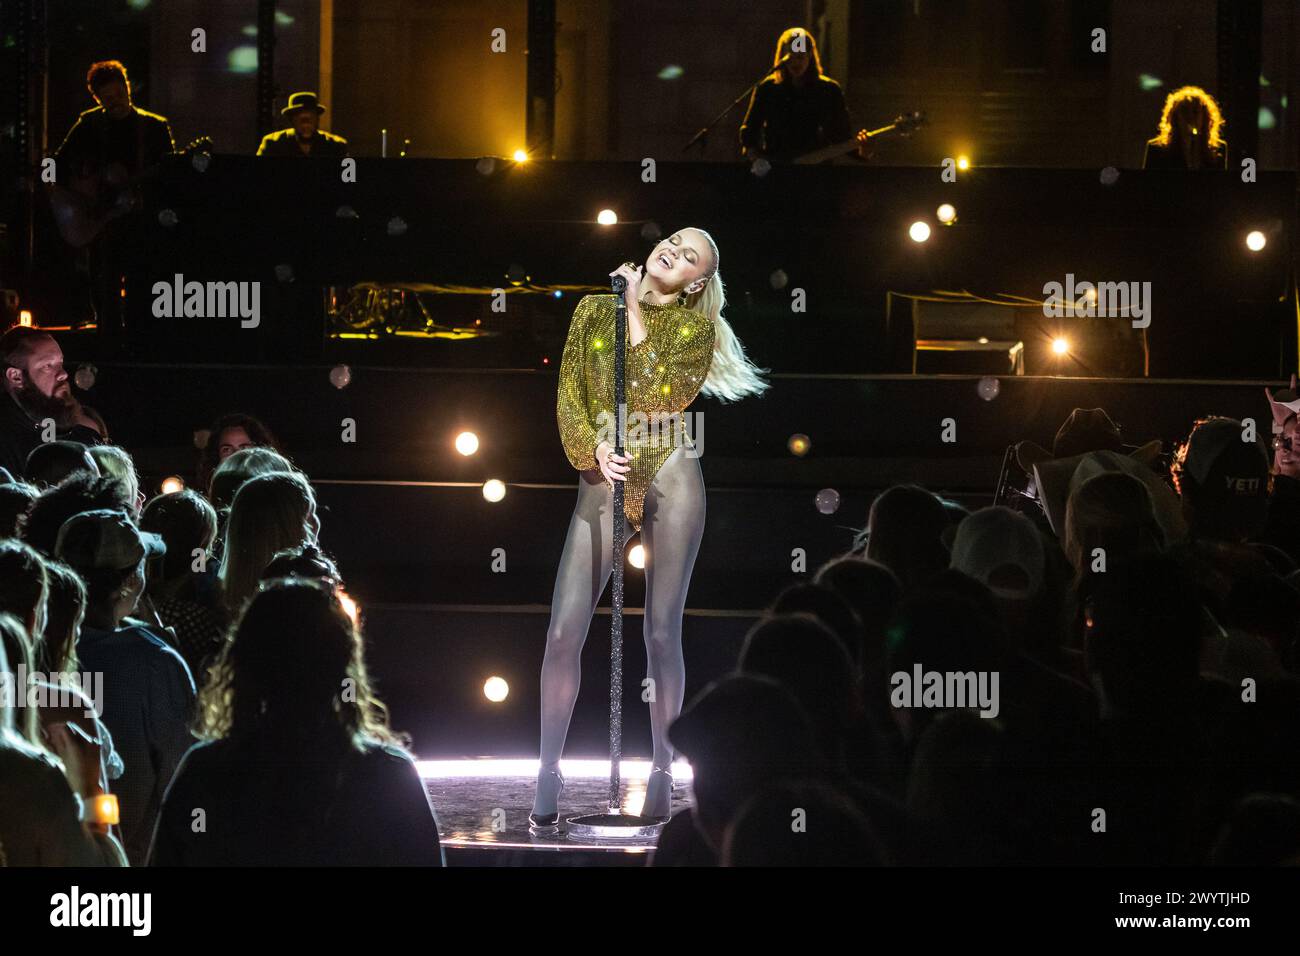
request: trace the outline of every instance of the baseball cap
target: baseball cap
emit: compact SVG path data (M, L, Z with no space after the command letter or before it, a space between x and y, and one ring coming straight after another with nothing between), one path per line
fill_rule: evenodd
M1003 506L992 506L975 511L958 525L952 548L950 566L985 584L998 597L1020 599L1031 597L1039 591L1044 578L1045 556L1042 540L1032 521L1024 515ZM1021 570L1023 585L1002 585L995 583L995 572L1008 566Z
M55 548L56 556L80 571L99 570L123 570L136 566L143 557L165 554L166 549L163 539L155 534L140 531L125 512L108 509L97 509L76 514L65 521L58 531Z
M1233 500L1263 499L1267 496L1269 463L1267 455L1259 441L1243 441L1243 423L1234 419L1215 416L1202 422L1193 430L1188 442L1182 465L1183 471L1193 479L1198 487L1214 498Z

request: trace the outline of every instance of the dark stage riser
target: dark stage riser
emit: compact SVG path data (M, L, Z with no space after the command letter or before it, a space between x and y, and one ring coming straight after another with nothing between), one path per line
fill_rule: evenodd
M188 320L168 353L173 360L225 359L257 347L304 356L319 348L320 328L302 318L319 305L319 289L359 281L420 282L490 290L505 285L512 264L538 286L602 287L613 263L644 259L652 244L640 232L651 220L667 232L693 223L711 230L720 245L732 321L758 363L786 372L885 372L911 369L888 336L884 294L964 289L981 296L1011 294L1042 302L1048 281L1152 282L1152 375L1273 376L1294 366L1294 265L1295 173L1269 171L1244 184L1239 174L1123 170L1110 186L1096 169L974 168L945 183L937 160L933 167L776 167L760 178L744 164L658 163L655 183L643 182L640 163L498 162L492 175L480 175L473 160L357 160L356 183L342 183L338 164L324 160L272 160L221 154L201 174L186 162L175 163L150 199L148 226L128 282L128 309L137 328L174 321L151 319L152 283L161 280L261 281L267 321L256 333L243 332L234 320ZM510 340L482 352L495 367L523 341L542 347L562 336L574 302L555 302L548 330L523 314L509 320ZM490 316L487 296L450 296L437 307L449 316ZM1252 228L1266 232L1269 245L1256 255L1245 250L1244 236ZM906 230L918 218L931 224L932 236L924 245L911 242ZM934 213L941 202L955 205L958 218L952 227L939 224ZM618 212L619 226L599 226L593 219L605 207ZM174 211L180 222L168 229L155 221L160 209ZM806 293L806 312L792 312L792 292ZM276 266L292 267L293 284L277 282ZM339 218L341 206L356 212L356 218ZM405 227L390 235L395 216Z

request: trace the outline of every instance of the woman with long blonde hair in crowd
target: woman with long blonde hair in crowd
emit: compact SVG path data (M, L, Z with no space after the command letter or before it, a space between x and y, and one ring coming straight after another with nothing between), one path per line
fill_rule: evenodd
M223 606L233 621L238 616L245 602L257 592L262 573L278 552L307 543L315 543L320 526L316 511L315 494L305 477L298 473L273 472L251 478L242 484L235 496L225 530L223 557L219 578Z

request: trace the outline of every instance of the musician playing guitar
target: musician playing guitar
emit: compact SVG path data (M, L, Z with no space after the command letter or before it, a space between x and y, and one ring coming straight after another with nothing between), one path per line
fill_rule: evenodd
M133 234L131 213L140 207L137 177L175 150L171 130L166 118L135 107L132 101L131 88L125 66L117 60L95 62L87 73L87 88L99 105L82 113L54 154L57 181L50 186L52 212L63 239L75 249L88 249L90 260L85 266L91 277L96 320L105 345L115 345L121 326L120 282L122 269Z
M739 132L742 154L749 159L764 157L773 162L791 162L801 155L855 138L843 91L838 83L823 73L814 37L802 28L796 27L785 31L778 40L772 73L755 88ZM858 160L870 160L871 151L866 131L858 131L856 150L845 150Z
M174 149L171 129L165 118L133 106L127 71L121 62L109 60L92 64L87 76L87 88L99 105L82 113L55 153L59 181L71 185L73 179L99 178L101 199L115 199L113 192L120 189L127 178L154 164Z

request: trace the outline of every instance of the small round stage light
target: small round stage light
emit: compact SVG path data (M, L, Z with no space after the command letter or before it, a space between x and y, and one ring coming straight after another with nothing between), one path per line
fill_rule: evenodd
M787 447L790 453L798 457L802 457L806 455L810 449L811 445L810 438L805 434L801 433L797 433L790 436L787 443Z
M79 367L74 374L74 381L78 388L85 390L89 390L94 387L97 380L97 368L92 364L87 364Z
M1000 382L998 378L990 376L986 376L981 378L977 385L977 393L982 400L989 401L996 399L1000 392Z
M499 703L505 700L509 693L509 686L506 680L498 676L491 676L484 682L483 689L484 696L490 701L494 703Z
M482 489L482 494L487 501L495 503L501 501L504 497L506 493L506 487L504 483L498 479L490 479L483 484Z
M1052 345L1052 351L1057 355L1064 355L1069 352L1070 346L1068 339L1061 337L1053 338Z
M646 561L646 554L643 545L637 544L628 552L628 561L631 566L638 569L644 569Z
M29 310L21 310L19 313L18 326L31 327L34 325L33 313Z
M602 225L614 225L618 223L618 215L611 209L602 209L597 216L597 222Z
M526 151L522 149L516 149L513 154L513 159L518 163L523 163L527 161L529 157Z
M329 379L332 385L337 389L342 389L348 386L351 381L351 371L349 365L339 365L330 370Z
M166 478L161 482L160 489L162 494L174 494L184 490L185 486L183 479L178 476L173 475Z
M951 204L945 203L940 205L936 211L936 216L940 222L949 225L956 221L957 215L955 207Z
M927 241L930 236L931 232L930 226L926 222L918 220L912 223L909 229L909 236L914 242L921 243Z
M1260 231L1256 230L1250 232L1246 237L1245 241L1248 249L1254 252L1261 251L1265 246L1267 242L1265 234Z
M969 169L971 164L968 156L962 155L957 158L957 165L958 169L964 171Z
M840 505L840 496L837 490L831 488L827 488L819 491L816 496L815 502L818 511L827 515L835 513L838 509Z
M477 435L470 431L464 431L456 436L454 443L457 451L464 456L469 456L474 454L479 448L479 440Z

